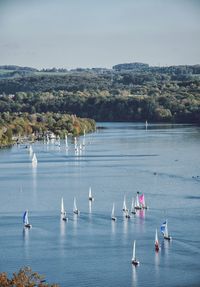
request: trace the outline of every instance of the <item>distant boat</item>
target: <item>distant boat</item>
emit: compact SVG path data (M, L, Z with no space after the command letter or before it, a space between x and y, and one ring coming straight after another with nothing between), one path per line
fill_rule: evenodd
M141 208L139 201L139 192L137 192L135 200L135 208L136 210L140 210Z
M85 128L84 130L83 141L82 145L85 146Z
M23 215L23 220L24 226L25 228L29 228L29 229L33 226L29 223L28 216L28 210L26 210Z
M155 237L155 250L158 251L159 251L160 248L159 243L157 230L156 228Z
M148 208L145 202L145 198L144 194L143 194L139 196L139 201L140 205L143 209L147 209Z
M136 266L140 263L139 262L136 258L136 242L134 239L133 248L133 253L132 260L132 264Z
M132 199L131 209L131 213L134 214L136 214L135 207L134 199Z
M68 218L66 216L66 212L64 206L64 201L62 196L61 201L61 216L62 220L67 221L68 221Z
M94 197L92 197L92 190L90 186L89 191L89 199L90 201L94 201Z
M169 234L168 231L168 227L167 220L161 225L161 231L164 236L164 239L169 240L173 239L172 238Z
M76 200L75 196L74 199L74 205L73 210L74 214L78 214L76 215L80 214L80 212L77 207Z
M145 125L146 131L148 127L148 123L146 119Z
M29 149L29 153L32 157L33 151L32 146L30 144Z
M126 204L126 196L124 195L123 208L124 213L125 212L128 211Z
M37 165L37 161L38 163L36 155L34 152L32 159L32 163L33 165Z
M65 147L68 151L68 138L66 133L65 138Z
M127 210L123 213L125 213L125 217L129 219L130 219L129 211Z
M75 151L78 151L79 147L78 149L77 139L78 138L74 137L74 145Z
M114 214L115 212L115 206L113 202L112 212L111 215L111 219L114 221L118 220L117 219Z

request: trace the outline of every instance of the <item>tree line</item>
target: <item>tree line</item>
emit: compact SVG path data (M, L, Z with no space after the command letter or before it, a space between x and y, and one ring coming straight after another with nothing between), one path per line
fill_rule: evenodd
M8 146L21 139L26 138L33 141L37 139L43 139L48 132L52 132L55 136L59 136L60 138L64 138L66 134L69 135L75 136L83 134L85 132L93 132L96 128L94 120L90 119L76 117L76 115L72 115L56 113L37 113L33 114L27 113L14 113L4 112L0 114L0 147Z
M78 69L59 74L42 71L32 75L0 79L0 112L15 112L44 113L48 112L76 114L77 116L93 118L98 121L143 121L147 120L155 122L160 121L180 122L189 123L200 123L200 65L186 66L156 67L150 67L149 65L140 63L118 64L111 69Z

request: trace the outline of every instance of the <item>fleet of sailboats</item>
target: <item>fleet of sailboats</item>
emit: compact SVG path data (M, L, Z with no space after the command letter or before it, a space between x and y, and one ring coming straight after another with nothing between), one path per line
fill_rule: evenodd
M149 208L147 207L145 199L145 195L138 192L137 193L135 198L136 199L132 198L131 207L131 214L136 214L138 210L145 209ZM173 239L172 238L168 232L168 226L167 219L161 226L161 231L163 235L164 239L169 240ZM61 209L60 213L61 215L61 219L65 221L69 221L66 215L66 209L65 211L63 196L61 199ZM133 245L132 264L136 266L140 264L136 257L136 240L134 240ZM33 226L29 223L28 214L28 210L26 210L23 215L23 221L24 227L29 229ZM129 210L128 209L126 203L126 195L124 195L123 205L123 209L124 215L126 218L130 218ZM84 129L84 134L83 141L82 145L78 146L77 140L76 136L74 139L74 143L75 151L84 148L85 144L85 131ZM33 151L31 144L29 147L29 152L32 157L32 164L35 165L37 164L37 159L36 155ZM160 250L160 246L158 238L158 232L156 228L155 235L155 239L154 243L156 252ZM75 196L74 198L73 213L78 215L80 212L77 207L76 198ZM111 219L112 221L116 221L117 219L115 215L115 203L113 203L111 215ZM91 186L89 189L89 193L88 198L90 202L94 201L94 197L92 195ZM68 149L68 139L66 134L65 137L65 148ZM57 139L57 144L60 145L60 138ZM147 121L146 120L145 126L146 124L146 129L148 125Z

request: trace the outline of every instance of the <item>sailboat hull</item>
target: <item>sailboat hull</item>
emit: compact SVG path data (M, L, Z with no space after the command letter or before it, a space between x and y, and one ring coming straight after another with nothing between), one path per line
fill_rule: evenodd
M80 215L80 211L78 210L74 210L74 212L73 210L74 214L78 215L79 213Z
M135 260L132 260L132 264L135 266L139 265L139 261Z
M24 227L29 229L33 226L31 224L25 224Z
M67 217L63 217L62 220L64 221L68 221L68 218Z
M164 236L164 240L165 239L169 241L172 240L172 237L170 236Z
M112 220L115 221L118 219L115 217L111 217Z

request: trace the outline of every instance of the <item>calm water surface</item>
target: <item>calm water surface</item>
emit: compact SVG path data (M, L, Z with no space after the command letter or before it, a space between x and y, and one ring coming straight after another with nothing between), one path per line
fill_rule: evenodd
M46 275L48 282L58 282L62 287L69 286L143 286L200 286L200 128L196 127L180 125L150 125L146 131L143 124L117 123L98 124L107 128L90 135L86 135L86 147L79 156L75 154L71 139L69 139L69 151L65 150L63 141L60 148L52 144L34 143L33 147L38 159L38 166L33 168L28 150L23 146L0 150L0 272L5 271L10 274L23 266L31 266L33 270ZM123 198L125 194L130 209L131 200L138 190L145 194L149 209L138 213L129 220L124 218L122 212ZM161 248L160 253L155 253L154 248L155 229L160 230L160 226L167 217L169 230L173 238L172 242L166 242L159 233ZM22 215L25 209L29 209L29 219L34 228L23 231ZM136 251L140 266L136 268L131 266L132 248L133 240L137 240ZM60 204L63 196L69 219L68 223L60 221ZM73 215L73 199L75 195L77 199L77 205L81 212L79 216ZM113 202L115 201L117 222L111 222L110 217ZM88 191L91 186L95 200L89 206L88 197ZM79 142L84 138L80 137Z

